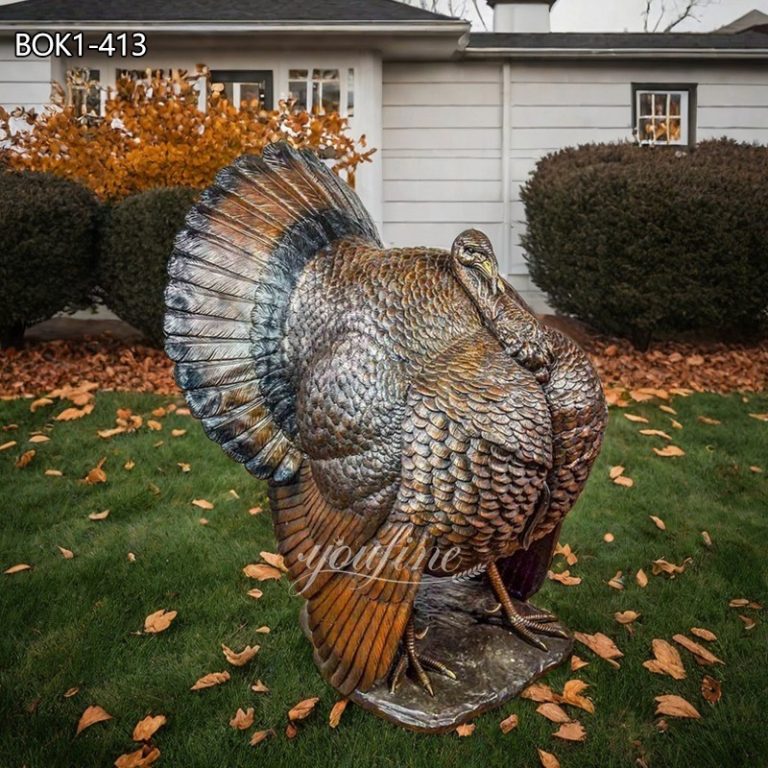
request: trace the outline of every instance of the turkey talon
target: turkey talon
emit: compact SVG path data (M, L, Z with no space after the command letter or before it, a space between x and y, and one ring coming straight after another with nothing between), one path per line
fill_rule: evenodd
M425 670L425 666L451 679L456 680L456 675L444 664L437 659L427 654L418 653L415 646L416 639L422 639L427 634L428 628L417 634L412 619L407 625L401 653L392 675L389 689L392 694L396 693L405 675L406 671L410 668L414 674L418 683L428 692L430 696L434 696L434 690L429 676Z

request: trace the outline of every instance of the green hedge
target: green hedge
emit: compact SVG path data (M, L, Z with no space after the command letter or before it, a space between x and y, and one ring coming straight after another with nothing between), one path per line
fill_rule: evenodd
M28 172L1 172L0 177L0 345L5 346L19 346L23 341L24 328L49 318L58 311L86 306L90 303L89 295L93 286L98 204L92 193L80 184L48 174Z
M564 149L544 157L522 190L528 229L522 240L533 282L545 292L553 308L583 320L601 332L627 337L644 346L652 339L700 335L716 338L743 338L764 329L768 304L768 148L722 140L705 142L689 152L624 144L592 145Z
M105 303L115 314L141 331L152 344L163 345L164 290L167 283L167 262L171 253L175 236L182 227L186 214L200 192L186 188L165 188L150 190L127 198L111 207L105 217L99 268L99 282Z

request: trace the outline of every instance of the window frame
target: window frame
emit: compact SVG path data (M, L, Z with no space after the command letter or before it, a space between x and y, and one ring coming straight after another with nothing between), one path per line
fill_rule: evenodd
M696 146L697 90L698 84L689 82L682 83L666 82L633 82L631 86L632 102L632 129L639 144L645 146L679 148L692 148ZM645 92L678 93L687 94L687 115L681 107L681 141L677 143L642 141L639 132L639 104L640 94ZM683 123L683 118L687 119L687 127Z
M306 86L307 104L300 108L313 113L315 105L314 101L313 84L318 83L318 92L322 102L322 83L334 81L321 79L315 82L314 75L315 71L334 70L338 72L339 104L338 113L343 117L354 118L355 108L356 67L352 65L332 64L322 64L303 62L299 64L291 62L286 68L286 83L287 87L286 94L291 93L291 83L301 82ZM307 71L307 78L292 78L291 73L298 71ZM350 93L352 98L350 103Z
M264 94L265 98L262 107L268 110L274 109L274 87L275 73L274 69L247 70L241 69L210 69L210 84L225 83L232 83L233 87L232 102L234 107L239 110L241 101L240 92L240 86L264 80L265 84Z

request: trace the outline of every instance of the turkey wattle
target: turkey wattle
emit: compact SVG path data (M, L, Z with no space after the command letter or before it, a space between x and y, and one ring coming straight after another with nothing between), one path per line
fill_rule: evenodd
M371 219L355 194L311 153L277 143L222 170L188 216L169 264L170 282L167 289L166 348L192 412L201 420L208 436L257 477L267 479L278 546L292 580L305 598L316 661L327 680L343 694L367 689L394 670L393 686L409 665L427 690L432 689L425 667L451 676L443 661L418 654L411 612L424 573L447 578L466 571L486 572L508 626L539 647L553 617L517 611L513 599L525 600L542 585L562 521L582 490L601 443L607 413L599 379L583 352L565 336L544 327L500 275L490 241L472 229L458 236L451 251L427 248L384 249ZM327 568L330 550L349 553L343 564Z

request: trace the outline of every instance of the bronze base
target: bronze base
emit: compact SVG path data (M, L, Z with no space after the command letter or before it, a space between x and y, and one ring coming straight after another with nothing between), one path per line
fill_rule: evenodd
M532 646L501 624L498 618L489 618L483 610L495 601L484 579L460 582L433 580L420 590L415 606L416 627L430 626L428 635L416 645L420 651L438 659L449 667L458 677L455 681L435 672L429 672L435 694L433 698L412 679L405 679L395 694L390 693L388 681L382 681L365 693L355 691L349 699L378 716L411 730L434 733L449 731L488 710L502 705L547 671L563 663L572 654L573 640L540 635L548 649L545 653ZM306 610L301 611L301 626L307 635ZM553 625L566 629L561 623Z

